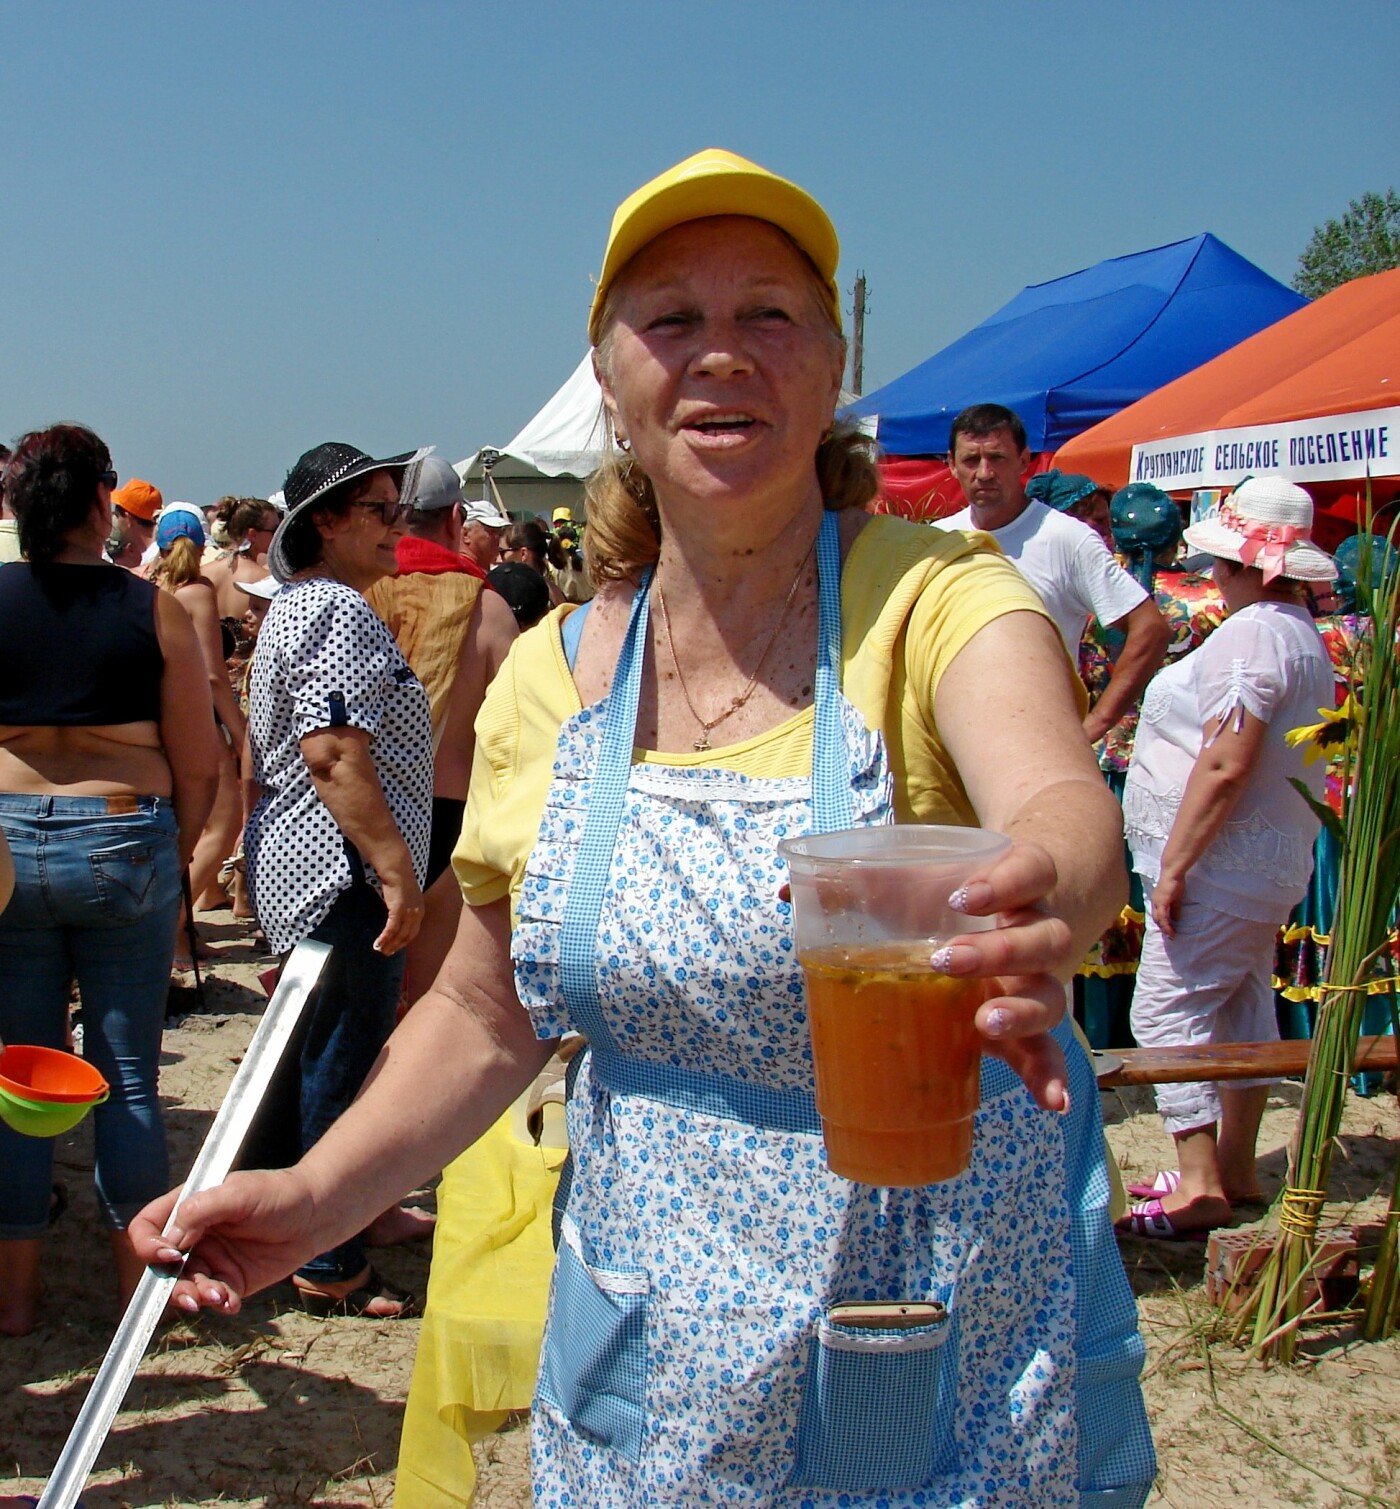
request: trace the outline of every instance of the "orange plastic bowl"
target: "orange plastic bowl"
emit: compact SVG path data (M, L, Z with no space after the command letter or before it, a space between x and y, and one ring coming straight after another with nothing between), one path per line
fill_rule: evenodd
M0 1089L21 1100L61 1104L92 1104L106 1097L109 1087L103 1076L87 1061L69 1052L30 1045L10 1044L0 1054Z

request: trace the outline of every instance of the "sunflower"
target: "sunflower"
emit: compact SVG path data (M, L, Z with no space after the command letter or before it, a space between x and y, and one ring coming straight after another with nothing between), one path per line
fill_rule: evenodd
M1304 764L1311 764L1320 758L1330 760L1343 754L1348 748L1355 749L1363 714L1361 706L1350 692L1336 709L1318 708L1321 722L1296 728L1284 734L1286 742L1291 748L1305 745Z

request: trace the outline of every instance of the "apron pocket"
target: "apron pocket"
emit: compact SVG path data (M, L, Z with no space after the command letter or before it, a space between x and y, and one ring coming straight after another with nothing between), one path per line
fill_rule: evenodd
M642 1273L622 1273L588 1267L581 1254L576 1231L566 1222L558 1252L548 1338L540 1376L540 1391L586 1440L612 1449L634 1462L640 1459L645 1404L647 1281Z
M800 1410L794 1470L787 1485L859 1492L918 1488L956 1468L952 1421L956 1404L958 1339L950 1288L933 1295L949 1307L948 1319L934 1325L907 1329L876 1329L838 1325L823 1316L811 1341Z

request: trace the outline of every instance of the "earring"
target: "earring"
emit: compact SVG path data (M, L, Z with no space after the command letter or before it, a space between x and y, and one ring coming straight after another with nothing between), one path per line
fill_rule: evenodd
M625 453L630 453L630 443L625 436L619 435L614 435L614 442L618 449Z

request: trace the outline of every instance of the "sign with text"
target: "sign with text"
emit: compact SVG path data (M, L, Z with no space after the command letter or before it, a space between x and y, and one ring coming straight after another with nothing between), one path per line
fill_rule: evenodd
M1133 446L1129 480L1150 482L1168 491L1235 486L1247 476L1279 475L1295 482L1352 481L1400 475L1400 406L1272 424L1211 431Z

